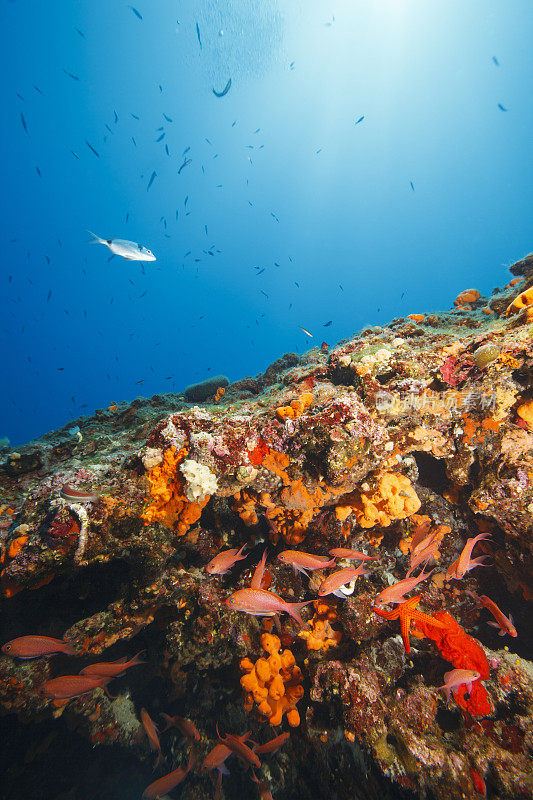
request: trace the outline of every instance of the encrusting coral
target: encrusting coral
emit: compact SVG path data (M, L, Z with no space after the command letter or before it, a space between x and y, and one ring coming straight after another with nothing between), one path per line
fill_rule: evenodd
M281 642L278 637L269 633L263 633L261 637L261 645L268 654L268 658L262 657L254 663L248 658L242 659L239 666L247 673L241 677L241 685L246 690L245 707L249 712L256 702L260 714L268 718L270 725L275 726L280 724L285 713L289 726L294 727L299 726L300 718L296 705L303 695L302 674L291 651L286 649L280 653Z

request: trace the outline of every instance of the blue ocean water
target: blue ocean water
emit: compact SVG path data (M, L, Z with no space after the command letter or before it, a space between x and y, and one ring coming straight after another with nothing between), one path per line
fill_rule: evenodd
M0 434L17 444L113 401L171 391L220 372L233 379L258 373L282 353L335 342L366 325L385 323L395 316L449 307L459 291L474 286L484 293L508 280L505 266L531 250L533 165L531 154L533 59L530 45L533 11L531 0L302 0L298 2L135 0L135 6L113 0L30 2L2 0L3 211L0 284L3 387L0 397ZM158 260L143 265L114 256L103 246L90 244L89 229L106 238L126 238L152 249Z

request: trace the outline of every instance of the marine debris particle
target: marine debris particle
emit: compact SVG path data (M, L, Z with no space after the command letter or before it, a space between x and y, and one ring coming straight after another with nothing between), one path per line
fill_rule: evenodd
M68 701L69 721L93 746L111 744L146 760L151 756L139 719L143 703L154 715L162 700L140 691L135 674L137 636L155 622L142 671L150 686L164 685L184 718L192 718L197 732L188 748L214 768L236 762L237 754L215 739L215 730L247 730L229 722L243 713L236 666L240 663L252 741L270 743L267 722L294 725L281 757L265 751L265 759L285 758L282 781L274 760L268 777L273 795L299 796L304 758L318 761L325 750L349 757L340 739L365 753L374 772L393 783L391 790L443 800L489 791L502 800L532 794L527 708L533 703L532 666L523 660L533 580L529 546L533 497L532 292L533 256L512 266L513 281L486 298L469 289L450 311L426 313L421 309L324 349L316 346L301 357L288 353L261 373L231 383L223 375L173 394L115 404L110 396L103 409L15 450L4 448L0 472L0 587L7 607L14 603L13 625L2 646L19 639L62 636L75 653L92 655L88 666L68 654L24 660L2 653L0 660L0 712L32 722L60 715ZM251 613L231 613L229 597L252 589L302 612L303 627L283 616L278 636L264 633L261 654L258 622ZM282 541L301 554L325 557L308 576L296 575L264 546ZM323 583L349 566L373 574L351 583L338 603L316 599ZM186 773L189 753L173 760L173 734L163 735L160 748L169 762L168 781L149 789L154 796ZM354 795L366 776L352 759L348 770L337 761L334 776L342 800ZM66 674L74 668L124 672L113 701L103 693L103 679ZM498 622L498 631L490 628L473 603L477 596ZM221 552L233 565L216 569L206 568ZM444 673L452 684L449 709L441 689ZM58 590L70 621L63 626ZM305 730L298 723L305 695ZM205 718L206 702L217 717ZM479 558L487 566L470 570Z

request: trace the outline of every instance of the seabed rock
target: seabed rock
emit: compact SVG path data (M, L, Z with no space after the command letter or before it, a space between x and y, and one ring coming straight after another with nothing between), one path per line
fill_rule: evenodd
M318 623L311 637L299 637L297 624L284 615L278 634L303 674L304 695L297 705L301 721L279 753L262 756L257 785L232 756L222 790L226 799L272 795L276 800L412 798L532 798L533 652L530 621L533 592L533 314L523 297L515 314L511 303L533 283L533 259L528 257L510 269L518 278L489 298L479 297L449 312L413 315L363 332L330 348L283 356L262 375L237 381L213 398L224 382L219 375L202 395L163 395L115 404L6 454L0 468L0 569L2 642L31 633L65 638L79 653L22 661L0 654L0 723L3 741L1 798L133 798L153 779L150 749L139 718L144 706L155 721L161 711L193 719L201 738L193 746L198 760L181 788L183 798L213 797L213 779L199 768L220 732L252 731L251 740L262 743L279 734L257 710L245 711L239 661L261 657L261 619L230 611L224 601L234 590L246 587L267 543L271 546L265 576L269 590L292 602L314 599L324 574L296 575L275 557L286 547L324 555L333 547L351 547L378 557L344 601L334 599L329 616L339 644L311 651L305 643L321 641ZM481 647L490 669L483 681L488 706L482 714L452 695L449 705L439 689L450 666L430 639L413 629L407 654L398 623L374 614L377 593L407 575L411 537L425 523L441 535L431 579L416 587L424 614L448 613ZM45 680L74 673L91 663L129 657L146 650L146 661L109 684L110 698L100 689L59 706L37 692ZM467 592L488 595L506 614L511 610L519 637L500 639ZM486 566L468 572L462 580L446 579L446 571L471 537L487 532L474 555L487 555ZM219 551L248 543L247 557L224 576L207 574L205 566ZM169 770L186 762L190 744L171 731L160 735ZM301 613L311 621L312 604Z

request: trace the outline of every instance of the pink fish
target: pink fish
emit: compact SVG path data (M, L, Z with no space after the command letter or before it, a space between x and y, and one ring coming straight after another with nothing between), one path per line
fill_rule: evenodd
M342 559L367 561L370 560L377 560L379 556L370 556L362 552L356 550L345 548L334 548L329 550L329 553L336 558Z
M424 549L419 551L417 555L413 556L411 552L410 566L406 577L409 578L414 571L422 564L424 564L424 568L431 560L433 560L438 549L439 545L438 541L432 540Z
M166 731L171 727L175 727L187 738L194 742L200 741L200 734L194 724L189 720L181 717L177 715L172 717L162 712L161 715L168 725L162 730Z
M206 568L207 572L211 574L225 575L234 564L247 557L242 554L247 545L245 543L240 549L234 548L223 551L216 555L208 564Z
M478 604L488 609L493 615L497 621L496 623L492 622L488 622L489 625L500 630L498 635L503 636L507 634L517 638L517 632L513 622L512 616L506 617L494 601L493 601L487 596L483 595L479 596L472 592L467 592Z
M67 675L50 680L41 685L39 689L39 693L51 699L58 700L68 700L72 698L92 692L97 688L105 688L110 679L105 677L77 675Z
M256 567L250 583L250 588L255 589L261 589L261 586L266 565L267 554L267 550L266 548L260 561Z
M80 670L80 674L91 676L115 678L122 675L125 670L133 666L144 664L146 662L140 658L144 651L142 651L129 660L122 658L112 662L102 662L89 665Z
M62 640L38 635L30 635L16 638L4 644L1 648L3 652L16 658L25 659L31 659L43 656L51 655L57 653L64 653L70 655L78 655L73 645Z
M416 526L411 539L411 545L410 543L411 552L416 554L420 548L421 543L422 543L429 532L431 527L431 520L426 520L420 524Z
M148 786L144 791L142 796L142 800L155 800L165 795L181 783L187 775L195 763L196 757L191 749L187 766L185 768L181 767L160 778Z
M161 761L166 761L166 760L162 753L158 733L158 729L146 710L145 708L141 708L141 720L151 748L155 752L157 752L157 757L153 769L155 770Z
M362 564L356 568L350 567L335 572L328 576L322 583L318 591L318 595L322 597L332 593L338 592L342 586L350 583L355 580L360 576L370 574L370 572L364 569Z
M377 596L376 601L382 603L401 603L405 601L404 595L411 591L422 581L426 579L432 574L433 570L427 573L423 571L416 577L408 577L395 583L381 591Z
M316 555L293 550L285 550L278 554L278 559L284 563L292 566L294 571L304 572L327 568L334 566L336 562L334 557L330 560L325 556Z
M279 613L286 613L292 617L301 627L306 627L306 623L302 619L299 612L301 608L313 602L313 599L299 603L288 603L274 593L261 589L240 589L233 593L225 602L227 607L232 611L239 611L257 616L274 616Z
M480 678L480 673L474 670L454 669L444 674L444 686L438 687L437 691L444 688L448 704L450 700L450 690L457 689L462 685L466 683L468 692L471 693L472 689L472 683L476 680Z
M284 732L270 741L265 743L261 745L256 744L253 748L254 752L258 754L269 753L274 753L281 748L290 737L290 732Z
M449 566L445 576L448 581L452 578L462 579L467 572L478 566L484 566L483 561L486 556L473 559L471 557L473 549L478 542L490 538L489 533L482 533L477 536L468 539L459 557Z

